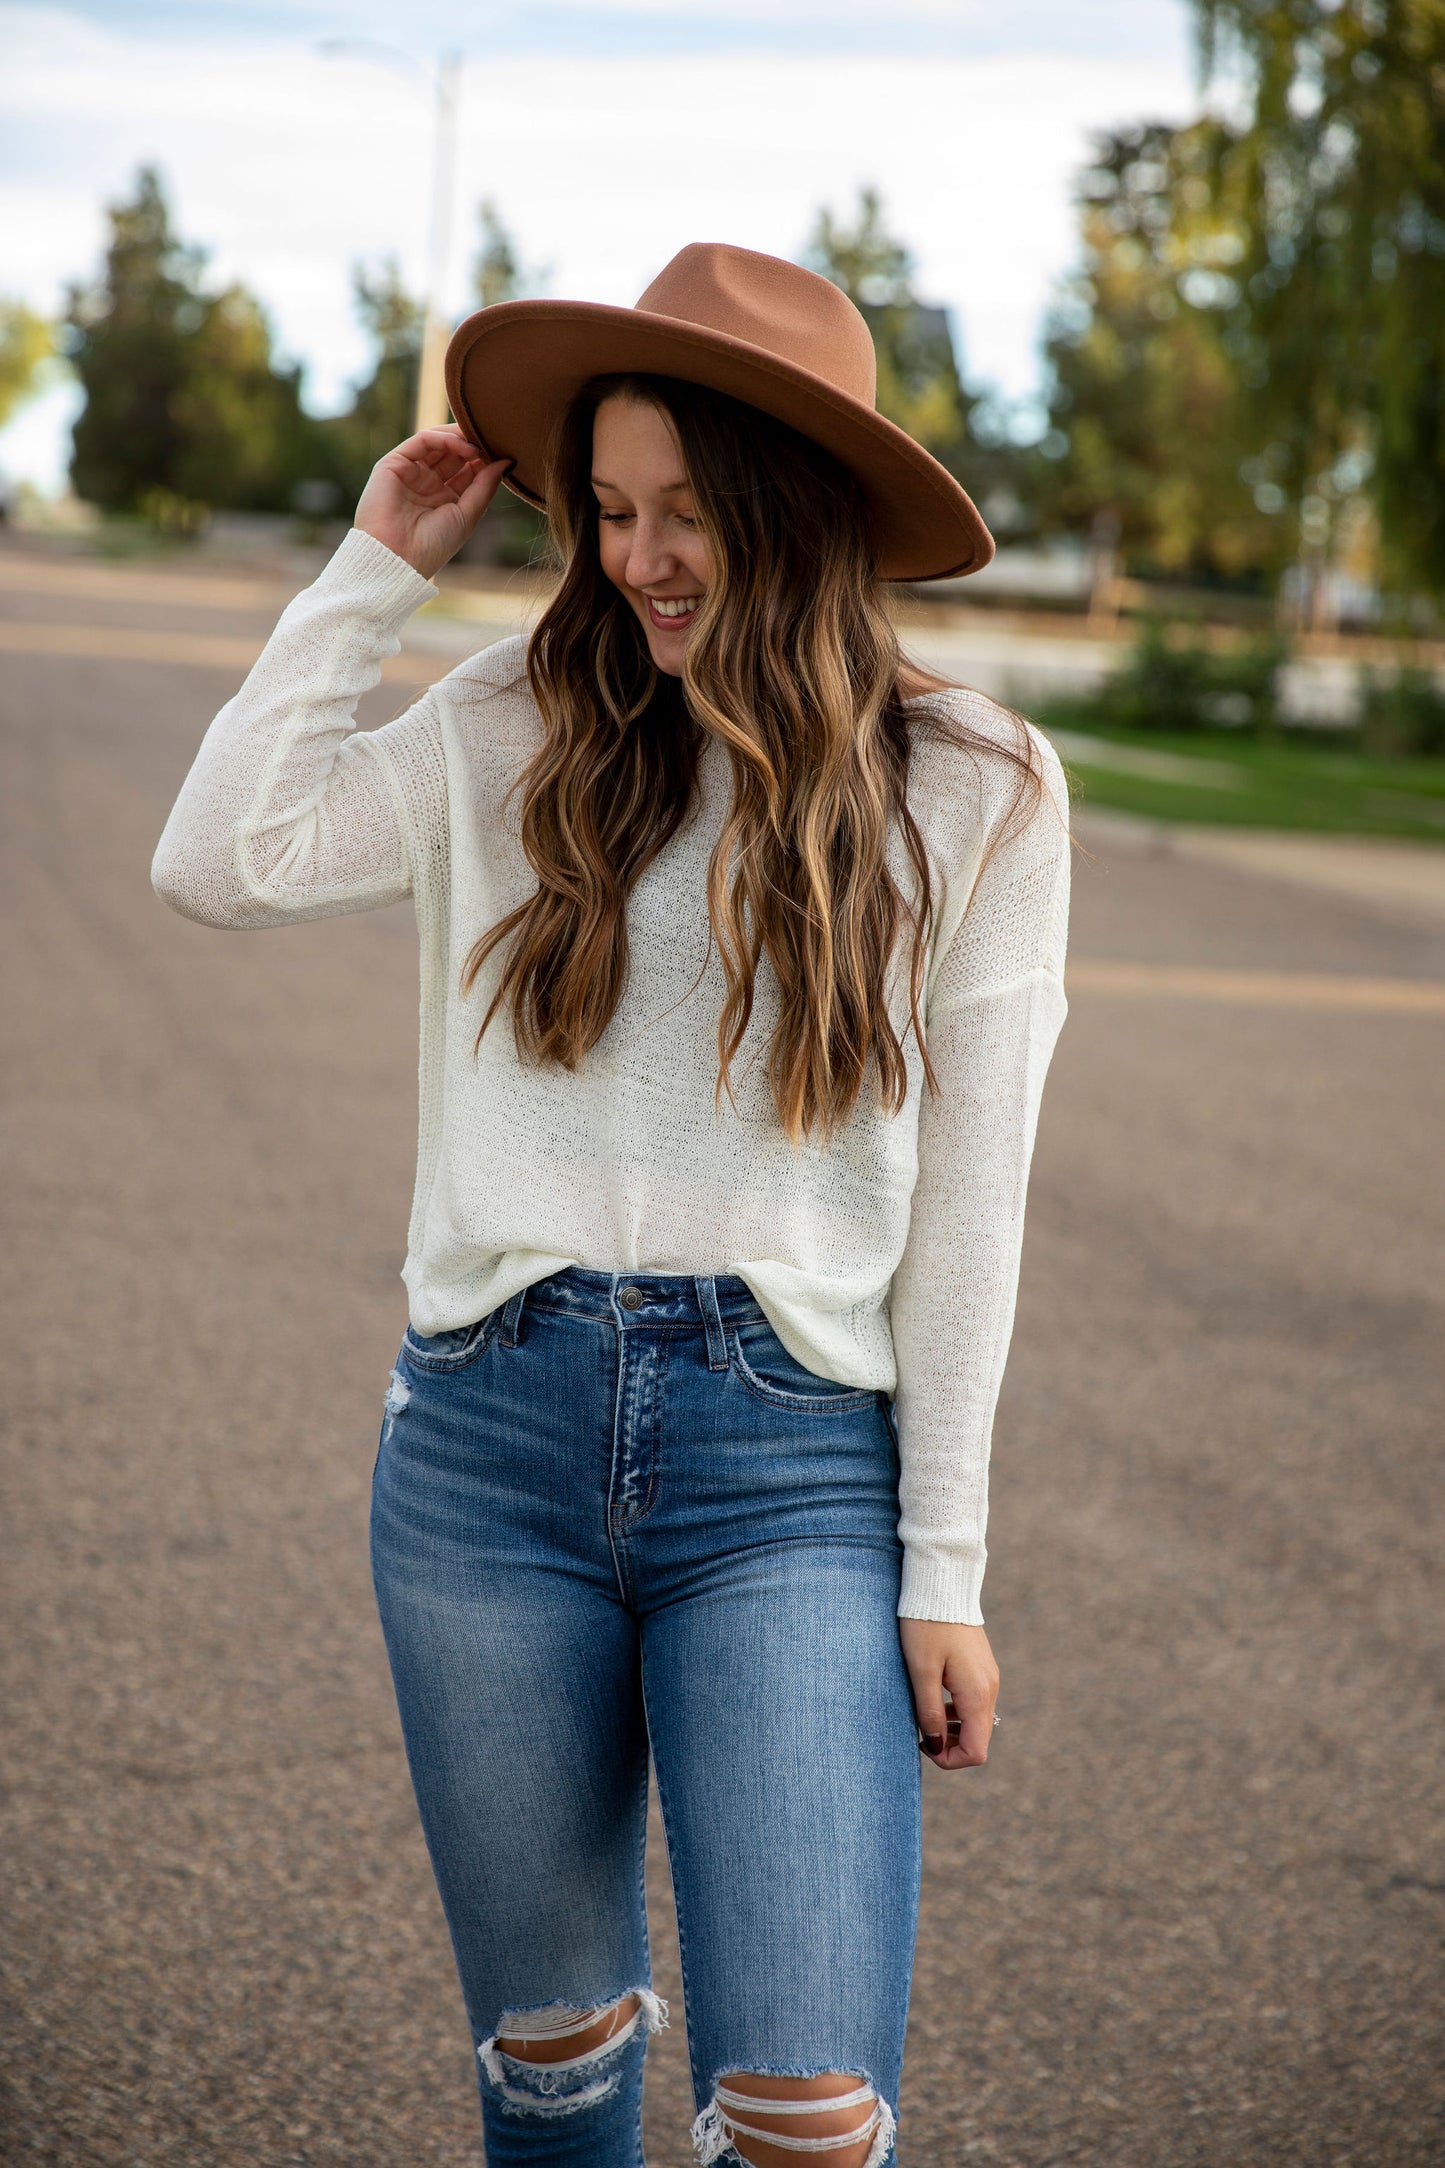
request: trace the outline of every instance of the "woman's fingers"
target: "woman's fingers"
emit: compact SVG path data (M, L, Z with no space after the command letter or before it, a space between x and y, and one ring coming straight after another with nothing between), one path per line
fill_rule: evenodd
M987 1760L992 1736L994 1710L998 1692L998 1672L982 1628L967 1630L978 1638L950 1648L945 1661L944 1678L959 1726L955 1759L948 1766L979 1766Z
M940 1768L951 1769L975 1765L960 1748L962 1726L959 1718L954 1712L951 1704L947 1704L943 1728L943 1746L931 1747L920 1738L920 1750Z
M987 1759L991 1740L993 1711L991 1702L985 1706L961 1711L952 1735L950 1754L954 1757L946 1761L945 1766L954 1767L981 1766Z
M460 428L452 424L445 428L419 432L396 447L379 464L396 475L403 485L426 496L437 483L449 481L468 465L482 460L482 456Z
M480 456L469 446L464 449L450 445L444 448L434 448L418 453L407 453L401 447L393 456L408 486L426 495L439 483L448 483L465 468L481 464Z
M900 1622L900 1638L911 1682L922 1751L942 1769L978 1766L987 1761L999 1675L982 1627L904 1618Z
M431 465L460 452L465 456L475 454L475 447L460 424L453 423L421 430L399 444L391 455L409 457Z
M439 499L447 490L456 493L468 478L478 470L481 461L456 457L421 470L424 491L430 498Z
M484 512L513 463L510 459L502 459L483 464L479 460L458 496L459 509L474 521Z
M406 485L424 505L443 505L451 501L468 508L474 502L480 515L512 462L506 458L484 462L481 455L469 449L467 453L451 452L432 463L417 464L412 467Z
M430 579L462 546L486 508L510 463L506 458L484 462L461 430L455 427L418 432L379 461L357 505L353 524L375 537Z
M950 1710L945 1702L941 1666L936 1673L931 1671L924 1677L912 1676L915 1717L918 1727L922 1752L936 1757L945 1751L948 1741Z
M951 1703L943 1702L941 1714L926 1731L920 1720L920 1750L942 1768L973 1766L987 1757L974 1754L964 1742L964 1724Z

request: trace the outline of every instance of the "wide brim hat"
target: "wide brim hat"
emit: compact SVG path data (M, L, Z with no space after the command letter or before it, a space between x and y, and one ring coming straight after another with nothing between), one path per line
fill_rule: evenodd
M822 446L855 476L864 493L879 574L892 581L925 581L975 572L993 557L993 538L965 490L941 464L876 408L876 356L867 323L850 299L829 280L784 260L716 242L688 245L665 266L634 307L538 298L493 304L466 319L451 337L445 363L446 392L456 420L485 457L513 459L507 486L532 506L545 510L546 468L555 425L572 397L594 375L634 372L681 378L745 401Z

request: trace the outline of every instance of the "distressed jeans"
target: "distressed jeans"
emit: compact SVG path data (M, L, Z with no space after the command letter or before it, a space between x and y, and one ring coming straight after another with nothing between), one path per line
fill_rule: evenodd
M870 2168L889 2168L917 1916L920 1783L916 1731L898 1633L897 1445L889 1396L822 1379L788 1354L740 1277L603 1273L572 1267L539 1281L476 1324L427 1339L408 1330L392 1379L375 1473L371 1524L374 1579L415 1791L476 2045L490 2168L642 2168L640 2113L645 2037L666 2015L651 1989L643 1874L650 1750L676 1897L699 2159L734 2161L728 2075L852 2073L878 2095ZM503 2054L497 2037L566 2031L568 2019L633 1994L639 2016L602 2050L548 2065ZM791 2146L828 2168L824 2147L804 2137Z

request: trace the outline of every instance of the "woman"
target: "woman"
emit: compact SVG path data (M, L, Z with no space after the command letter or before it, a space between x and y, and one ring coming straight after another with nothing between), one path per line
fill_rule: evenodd
M373 1492L372 1563L411 1769L476 2041L489 2162L639 2164L642 2053L665 2012L650 1988L641 1877L650 1748L677 1893L700 2158L791 2168L802 2151L835 2168L890 2163L918 1894L919 1749L944 1770L986 1760L998 1679L979 1611L990 1424L1011 1328L1027 1171L1043 1077L1061 1020L1069 840L1058 762L1016 717L901 662L880 582L970 570L992 547L965 492L873 407L873 353L864 320L831 284L774 259L712 245L683 250L632 310L553 302L501 304L461 327L447 357L455 429L424 431L378 463L333 562L289 607L243 689L213 722L160 843L153 879L173 907L208 924L259 927L414 898L422 950L420 1158L405 1272L411 1318L388 1395ZM548 511L564 571L535 634L476 654L388 727L352 735L355 704L504 478Z

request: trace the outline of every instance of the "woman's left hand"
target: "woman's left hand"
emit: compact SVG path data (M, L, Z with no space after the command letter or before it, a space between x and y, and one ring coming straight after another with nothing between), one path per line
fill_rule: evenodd
M902 1617L899 1621L901 1644L911 1683L916 1716L925 1754L937 1767L948 1770L979 1766L987 1761L1000 1676L983 1627Z

